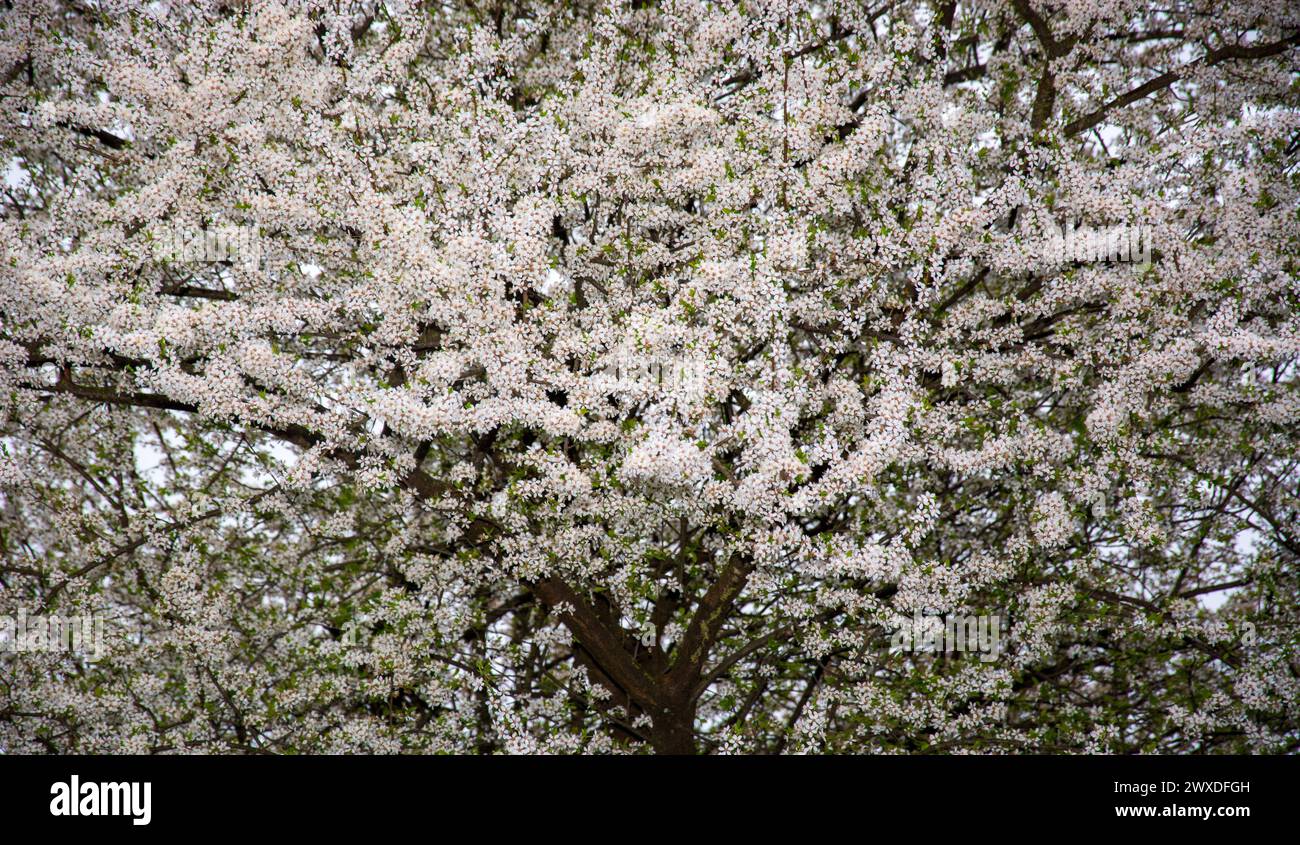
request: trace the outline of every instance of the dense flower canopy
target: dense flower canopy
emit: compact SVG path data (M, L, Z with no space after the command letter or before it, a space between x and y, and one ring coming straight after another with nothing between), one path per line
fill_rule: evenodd
M1300 747L1300 391L1300 7L1277 0L1108 0L524 2L151 2L7 0L0 11L0 137L6 170L0 229L0 616L95 617L104 621L104 652L9 647L0 653L0 752L606 752L1293 751ZM1003 641L996 655L901 649L890 636L913 619L941 614L998 615ZM1083 227L1120 231L1127 259L1065 248Z

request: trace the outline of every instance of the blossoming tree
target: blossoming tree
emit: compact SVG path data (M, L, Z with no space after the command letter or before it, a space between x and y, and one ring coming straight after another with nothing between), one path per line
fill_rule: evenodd
M0 633L0 751L309 752L1294 751L1299 747L1300 271L1300 9L1282 2L694 0L662 2L157 2L9 0L0 12L0 133L6 169L0 237L0 616L97 616L108 638L101 657ZM921 616L1001 618L996 654L898 647L891 635ZM1128 229L1151 248L1140 261L1052 248L1083 226Z

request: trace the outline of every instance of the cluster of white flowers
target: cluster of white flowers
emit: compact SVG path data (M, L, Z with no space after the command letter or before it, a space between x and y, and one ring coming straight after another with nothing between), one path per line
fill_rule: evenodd
M1053 491L1040 496L1033 514L1033 530L1035 538L1043 547L1052 548L1062 546L1074 531L1075 527L1070 515L1067 501L1061 493Z
M0 749L23 750L465 751L1294 750L1300 742L1295 642L1263 635L1251 652L1231 634L1249 623L1300 624L1296 516L1300 511L1300 303L1295 13L1270 0L1149 10L1136 3L972 0L936 15L932 3L762 0L495 4L430 4L282 0L139 4L17 0L0 9L0 109L6 176L0 234L0 616L21 601L114 618L122 641L94 667L57 653L3 657ZM920 610L1011 615L1014 634L994 661L889 651L883 630ZM1135 223L1140 261L1106 262L1068 248L1045 258L1033 233L1068 220Z

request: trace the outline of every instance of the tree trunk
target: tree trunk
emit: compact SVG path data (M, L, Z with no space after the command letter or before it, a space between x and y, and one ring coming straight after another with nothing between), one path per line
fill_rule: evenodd
M666 710L654 719L650 736L651 745L656 754L667 755L692 755L696 753L694 730L694 709L686 712L678 713Z

